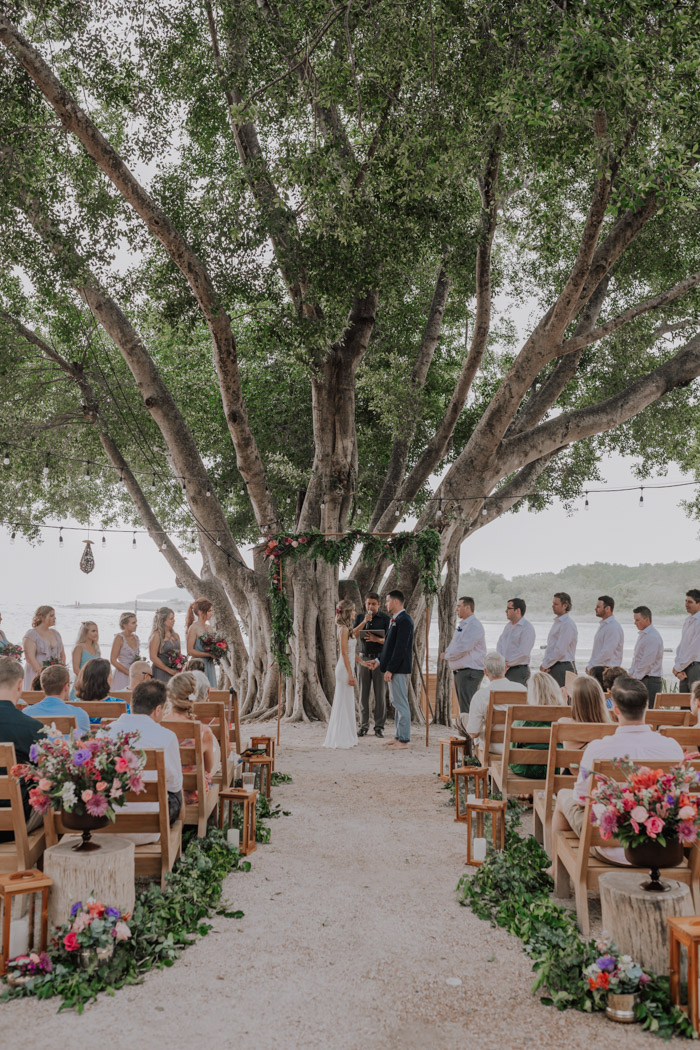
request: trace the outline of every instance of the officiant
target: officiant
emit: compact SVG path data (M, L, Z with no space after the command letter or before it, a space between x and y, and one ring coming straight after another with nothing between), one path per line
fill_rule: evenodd
M364 665L367 661L379 660L391 618L385 613L380 611L380 598L376 592L369 592L365 600L365 613L360 613L355 617L354 634L358 639L359 658L357 679L360 690L361 720L358 735L363 736L368 733L370 721L370 688L374 694L374 732L377 737L382 737L386 718L386 686L383 673L378 667L371 669Z

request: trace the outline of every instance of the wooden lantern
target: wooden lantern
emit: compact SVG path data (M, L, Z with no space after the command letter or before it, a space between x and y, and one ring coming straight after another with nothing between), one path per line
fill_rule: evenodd
M270 757L272 761L271 769L274 773L275 767L275 741L273 737L268 735L251 736L251 750L259 749L264 747L266 756Z
M488 843L496 850L502 851L505 847L505 817L507 805L506 800L479 799L475 802L466 802L467 854L466 864L470 866L481 866L485 860Z
M673 916L668 918L670 959L669 973L671 1002L681 1008L688 1014L690 1021L696 1032L700 1031L698 982L700 977L699 955L700 951L700 916L679 917ZM681 947L687 949L687 1004L680 1003L681 977Z
M454 770L458 765L458 759L461 751L462 761L470 754L471 740L463 737L440 738L439 743L440 748L439 757L439 776L442 781L447 782L452 779ZM448 766L446 771L445 767L445 759L446 755L448 760Z
M259 790L263 792L268 800L271 798L271 786L272 758L267 755L248 755L244 754L242 757L242 771L256 773L256 782L254 783L258 784L258 774L259 776Z
M243 817L241 833L240 854L247 855L256 850L256 810L258 791L248 791L236 788L227 788L220 791L219 796L219 826L223 831L226 822L227 828L232 828L233 812L233 805L238 804L242 805ZM227 824L225 813L226 807L228 807L228 815Z
M460 766L454 770L456 822L466 822L466 806L469 795L473 795L479 799L486 799L488 795L488 771L487 767L471 766ZM462 787L464 802L462 805L460 793Z
M49 897L49 889L53 884L52 880L37 869L30 869L7 874L0 875L0 900L3 910L2 941L0 945L0 974L4 974L7 970L10 957L10 946L13 898L29 894L28 936L27 949L19 954L26 954L32 950L45 951L47 944ZM41 893L41 910L40 943L38 949L34 948L35 917L36 897Z

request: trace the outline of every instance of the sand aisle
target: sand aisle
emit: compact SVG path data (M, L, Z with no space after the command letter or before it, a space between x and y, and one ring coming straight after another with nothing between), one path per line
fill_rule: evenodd
M251 873L231 875L225 887L229 901L246 912L243 920L214 919L214 932L189 949L171 969L150 973L143 985L103 997L80 1018L71 1013L56 1015L57 1002L18 1001L0 1008L1 1046L61 1050L70 1045L90 1045L112 1050L252 1047L256 1050L413 1050L417 1048L582 1048L615 1042L617 1050L662 1045L636 1027L613 1026L603 1018L544 1008L530 997L531 968L517 940L481 921L456 903L454 888L463 869L465 833L445 805L448 796L436 778L437 742L429 750L416 738L409 751L388 754L372 734L348 753L322 750L324 726L284 726L277 768L293 775L293 783L276 788L273 798L292 814L272 822L272 842L253 853ZM457 988L445 983L456 976L464 982Z

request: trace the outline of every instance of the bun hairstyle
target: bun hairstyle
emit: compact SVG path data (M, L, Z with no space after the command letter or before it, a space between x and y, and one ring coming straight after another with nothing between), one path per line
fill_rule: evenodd
M200 612L207 614L213 609L213 603L207 599L202 597L197 599L191 603L188 609L186 617L186 629L188 629L195 621Z
M355 607L355 603L351 599L345 598L339 602L336 608L336 625L347 627L350 632L353 628L353 615Z
M53 607L48 605L42 605L37 608L33 617L32 624L32 628L37 628L49 614L55 611Z
M167 696L173 710L185 715L195 721L194 707L197 684L195 677L186 671L169 678L166 688Z
M161 607L156 612L154 616L152 635L158 635L162 641L165 637L165 622L172 613L173 615L173 610L168 607Z
M124 630L127 625L131 620L136 618L135 612L129 612L121 613L119 620L119 626L120 630Z

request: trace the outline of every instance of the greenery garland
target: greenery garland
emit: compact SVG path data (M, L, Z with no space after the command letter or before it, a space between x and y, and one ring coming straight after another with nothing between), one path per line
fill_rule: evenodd
M463 875L456 887L460 904L470 907L478 917L505 928L523 941L525 951L534 959L533 967L537 975L531 992L545 992L540 1001L561 1010L572 1008L586 1012L605 1010L606 994L602 989L591 989L582 971L600 955L595 941L582 939L571 911L555 903L551 896L553 881L545 871L550 862L546 853L533 837L522 839L515 831L512 823L507 827L506 846L503 852L491 851L475 875ZM674 1035L697 1038L685 1012L671 1003L668 977L651 974L651 981L640 990L636 1010L637 1019L644 1028L667 1040Z
M440 557L441 545L440 534L434 529L426 529L419 533L399 532L386 537L359 530L353 530L338 537L328 537L316 530L302 533L285 533L268 537L262 556L269 561L269 583L268 592L272 613L272 633L271 646L273 657L284 677L292 675L292 667L287 650L293 631L293 618L286 592L281 585L284 561L296 561L301 555L313 560L319 559L331 565L345 565L358 545L363 545L363 562L370 564L386 556L395 567L399 567L410 548L414 550L423 591L428 600L438 593L440 585Z

